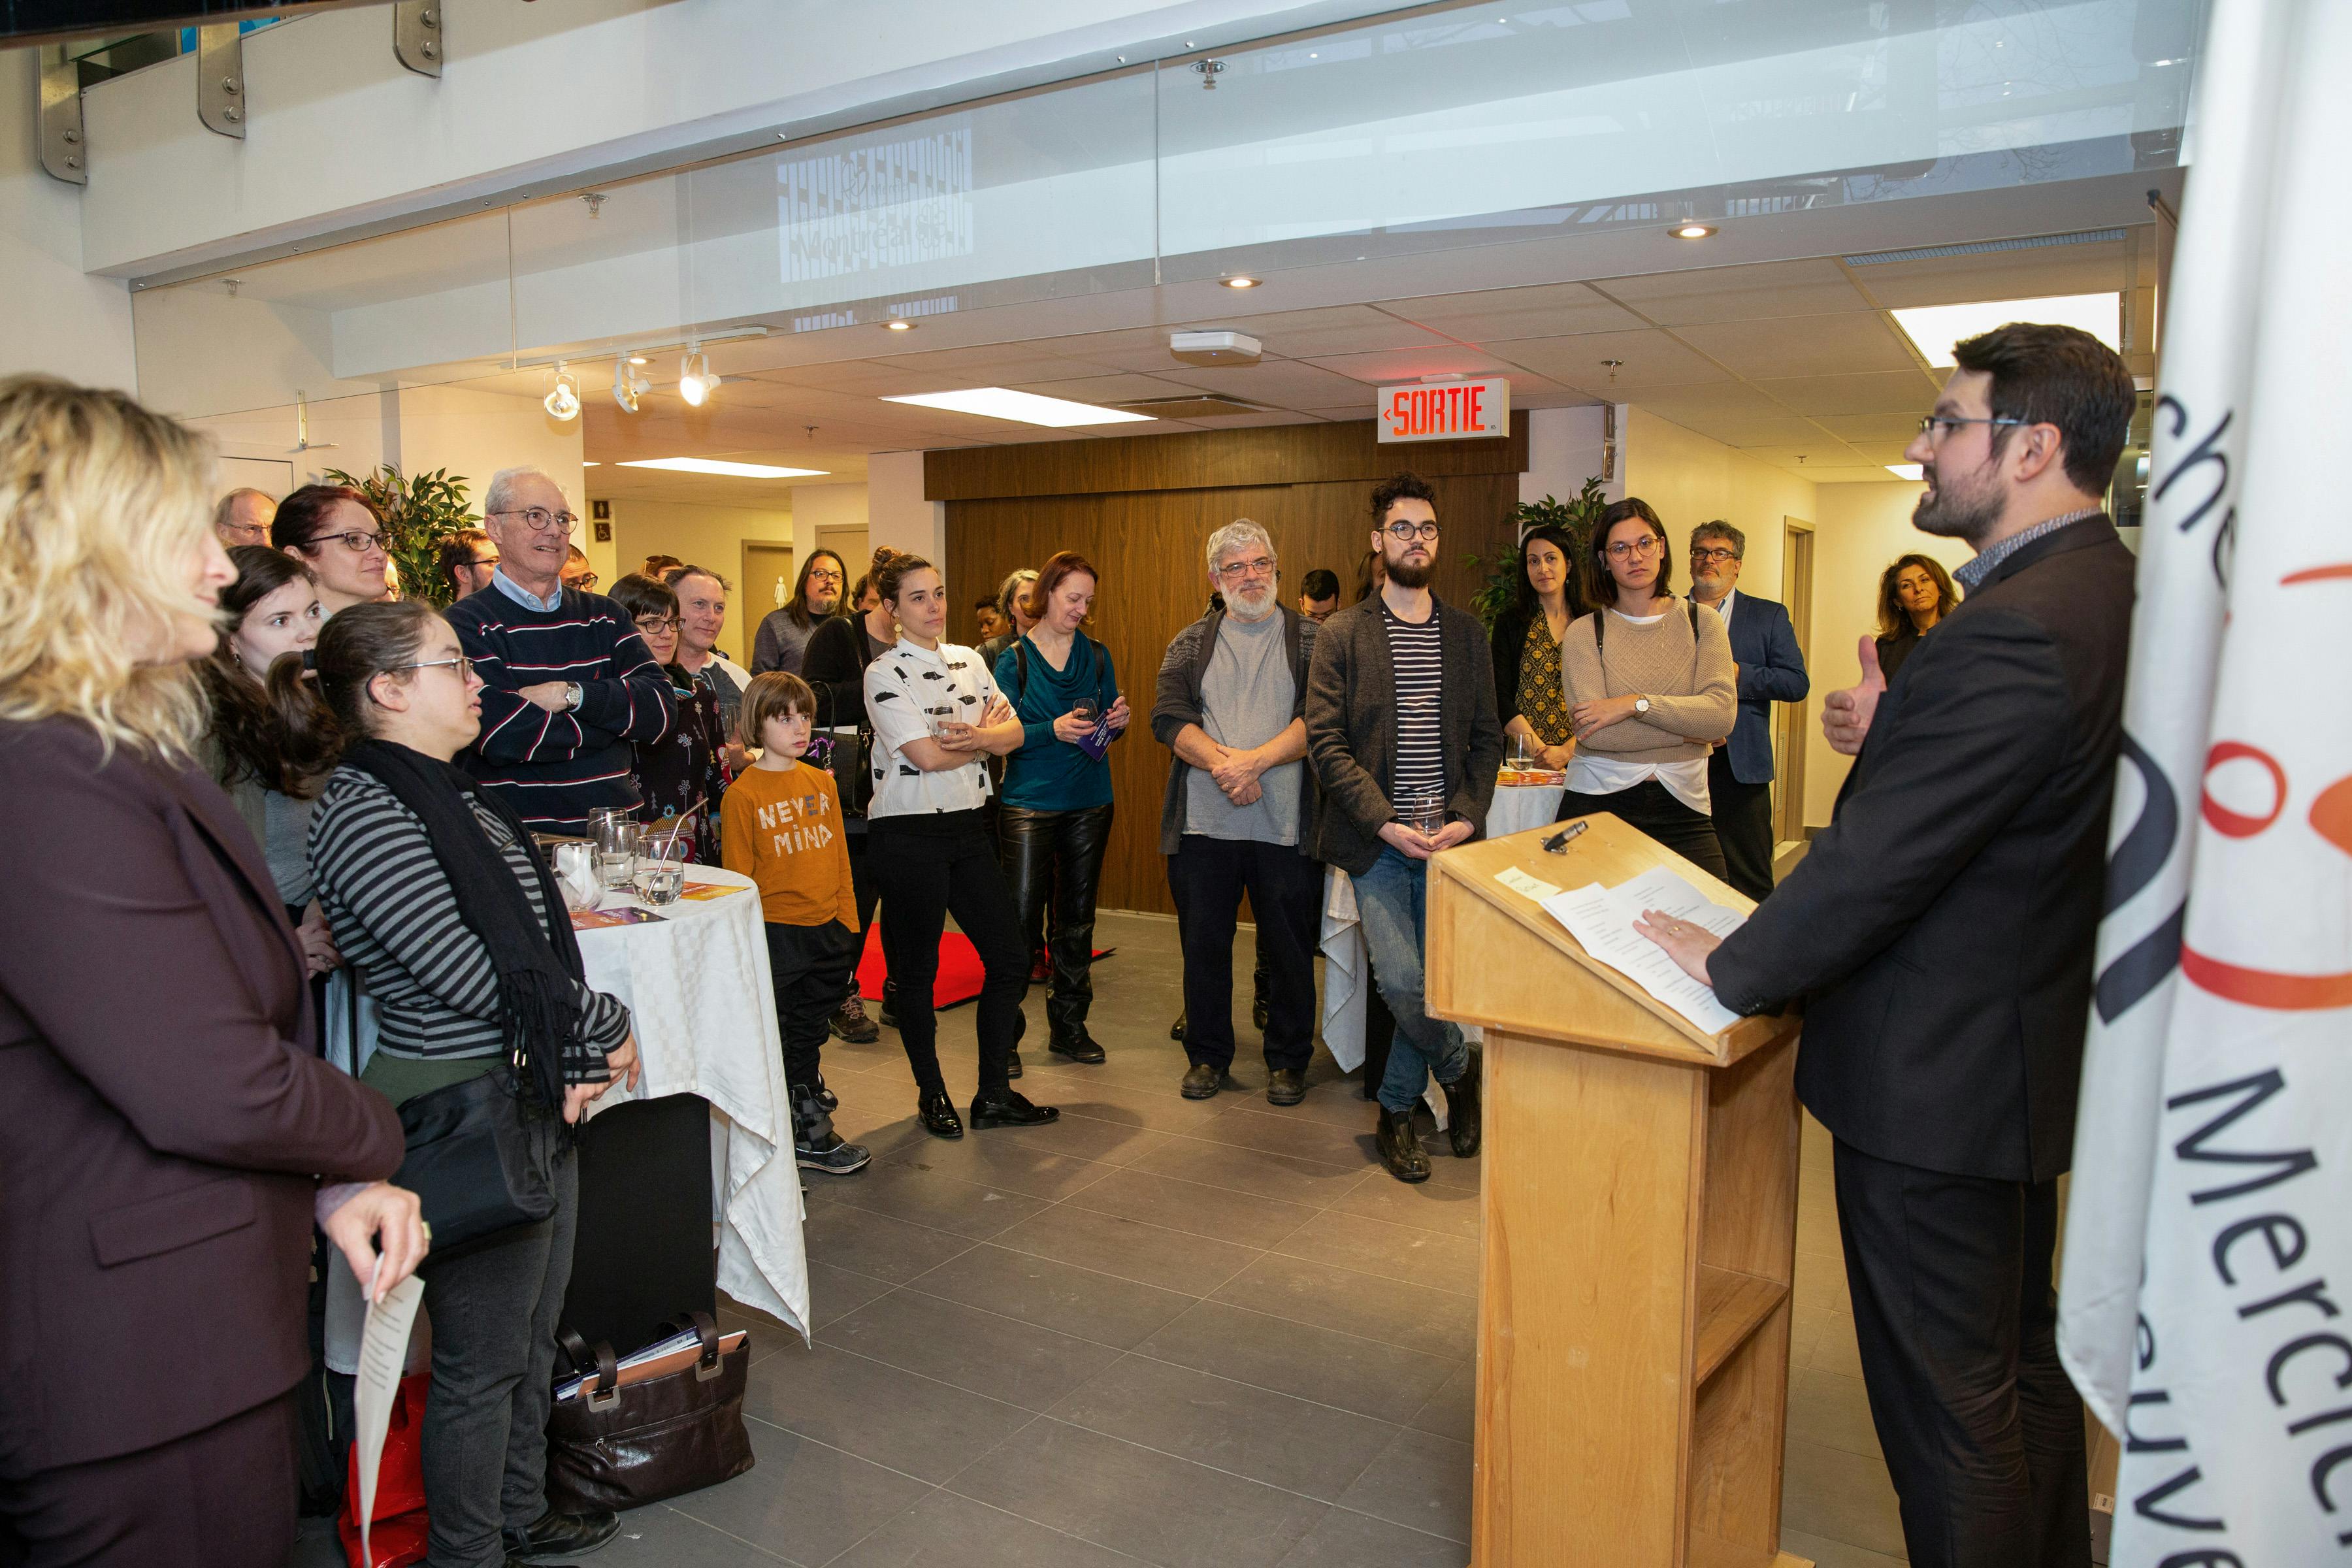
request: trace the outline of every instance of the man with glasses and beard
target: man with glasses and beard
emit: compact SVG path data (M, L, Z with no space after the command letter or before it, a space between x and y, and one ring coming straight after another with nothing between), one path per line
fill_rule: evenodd
M2074 328L2014 323L1955 345L1956 369L1906 455L1924 470L1916 527L1969 543L1976 558L1956 573L1969 595L1886 684L1862 638L1864 682L1827 699L1824 728L1834 748L1857 756L1830 826L1746 924L1725 940L1654 912L1638 927L1737 1012L1757 1015L1803 998L1806 1033L1796 1068L1799 1095L1833 1136L1835 1191L1864 1382L1914 1563L1923 1568L2084 1568L2091 1562L2081 1405L2057 1357L2053 1270L2058 1180L2070 1162L2118 750L2135 563L2101 507L2135 413L2135 383L2116 353Z
M1431 856L1482 833L1504 747L1486 635L1476 616L1440 602L1431 591L1441 532L1433 489L1417 476L1401 473L1372 490L1370 539L1382 572L1379 590L1326 620L1317 636L1305 715L1307 742L1325 799L1318 816L1317 858L1350 874L1377 985L1395 1021L1395 1033L1379 1094L1378 1146L1381 1161L1400 1182L1424 1182L1432 1171L1412 1120L1431 1075L1446 1091L1451 1149L1458 1158L1476 1153L1481 1126L1475 1067L1458 1026L1429 1018L1423 1002L1426 864Z
M1225 604L1178 633L1162 659L1151 717L1153 733L1176 752L1164 795L1160 834L1183 951L1188 1069L1179 1088L1186 1099L1209 1099L1222 1088L1234 1058L1232 954L1240 900L1246 891L1257 921L1259 954L1267 973L1264 1039L1269 1102L1286 1107L1303 1100L1314 1036L1315 988L1313 967L1321 880L1307 827L1314 816L1313 780L1307 767L1304 709L1317 626L1280 603L1277 556L1263 527L1244 518L1218 529L1207 542L1208 578Z
M781 671L797 676L802 675L808 643L821 622L841 613L848 580L843 558L828 548L813 551L803 564L791 600L764 616L756 631L751 665L751 674Z
M496 473L485 496L485 525L499 556L488 587L457 601L446 614L482 681L480 733L458 763L507 802L535 834L579 836L597 807L633 809L640 804L633 772L633 743L656 742L676 719L670 682L629 617L606 597L562 584L575 517L554 479L537 469L518 467Z

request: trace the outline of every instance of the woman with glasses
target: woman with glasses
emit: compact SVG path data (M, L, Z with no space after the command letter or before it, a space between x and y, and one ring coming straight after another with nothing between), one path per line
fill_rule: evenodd
M1874 640L1880 668L1888 683L1928 631L1958 605L1951 579L1942 564L1924 554L1908 553L1895 560L1881 576L1878 610L1879 634Z
M615 581L608 596L627 616L670 680L677 707L677 720L658 740L635 743L634 771L643 801L635 815L644 822L664 821L694 810L692 860L700 865L719 865L719 802L728 782L724 763L726 735L716 695L689 677L677 660L680 625L677 596L672 587L633 573Z
M999 657L992 674L1024 729L1023 744L1007 755L997 824L1001 857L1024 932L1037 930L1049 889L1055 910L1048 943L1051 968L1046 1004L1050 1051L1075 1063L1099 1064L1106 1055L1086 1028L1092 997L1090 970L1097 889L1114 814L1108 747L1127 728L1130 715L1107 648L1081 629L1096 597L1097 575L1085 557L1065 550L1049 558L1024 595L1031 628Z
M578 1173L566 1128L617 1079L636 1079L636 1050L625 1005L588 987L566 905L546 863L514 810L453 764L480 729L482 683L451 625L427 605L415 602L354 607L329 623L316 649L320 689L349 742L310 826L311 862L337 943L379 1005L380 1035L362 1079L398 1104L511 1065L524 1128L544 1154L554 1209L548 1218L483 1237L420 1268L432 1326L432 1379L422 1434L431 1563L495 1568L513 1558L594 1550L619 1531L616 1514L562 1515L545 1507L545 1444L557 1322L571 1274Z
M294 1547L313 1221L359 1273L387 1288L405 1277L426 1247L416 1195L386 1184L403 1160L402 1128L390 1105L317 1057L300 956L262 853L194 755L206 719L194 665L217 647L219 600L237 576L210 525L214 456L201 437L116 394L19 376L0 380L0 580L17 613L0 618L0 795L23 825L9 847L9 896L0 907L0 1561L33 1567L121 1568L163 1563L213 1568L286 1563Z
M1539 525L1522 539L1513 602L1496 618L1492 644L1497 701L1507 738L1516 737L1544 769L1565 769L1573 752L1574 730L1564 699L1560 647L1571 624L1584 610L1577 579L1577 548L1568 533L1552 525Z
M1595 529L1588 560L1596 610L1575 622L1563 647L1564 689L1577 744L1559 811L1560 819L1609 811L1721 879L1728 873L1712 822L1707 767L1710 745L1729 736L1737 718L1736 669L1723 620L1671 594L1671 562L1664 526L1646 502L1630 497L1608 508Z
M387 595L387 556L381 519L363 493L348 486L313 485L302 486L279 503L271 525L271 544L299 558L316 579L323 614L329 617L355 604L383 601Z

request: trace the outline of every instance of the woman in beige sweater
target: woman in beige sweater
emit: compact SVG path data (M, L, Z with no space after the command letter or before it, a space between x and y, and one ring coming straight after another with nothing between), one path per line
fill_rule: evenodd
M1664 528L1647 503L1629 497L1608 509L1594 532L1590 557L1591 596L1597 610L1575 622L1562 646L1563 683L1577 742L1559 816L1563 819L1608 811L1719 878L1727 874L1711 819L1707 775L1708 751L1727 737L1736 721L1736 668L1721 616L1670 594L1670 559Z

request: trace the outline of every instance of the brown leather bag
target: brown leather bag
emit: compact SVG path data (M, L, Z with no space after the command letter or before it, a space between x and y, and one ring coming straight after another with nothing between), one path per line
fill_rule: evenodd
M549 1421L547 1504L558 1512L579 1513L631 1509L721 1483L750 1469L755 1461L740 1411L751 1355L748 1332L725 1348L711 1316L698 1311L688 1316L702 1344L683 1367L638 1378L619 1371L610 1345L600 1342L592 1350L568 1329L559 1340L582 1372L593 1372L595 1382L572 1397L553 1402Z

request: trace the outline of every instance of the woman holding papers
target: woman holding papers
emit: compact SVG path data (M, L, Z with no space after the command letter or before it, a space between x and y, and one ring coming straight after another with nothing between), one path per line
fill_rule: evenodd
M403 1161L402 1127L389 1104L316 1056L302 952L260 847L194 755L207 720L193 663L215 647L217 601L236 575L210 526L213 457L197 437L121 396L28 376L0 382L0 597L16 612L0 619L0 794L16 816L9 898L0 904L0 1563L242 1567L286 1561L295 1540L297 1385L308 1370L306 1297L314 1217L362 1275L385 1290L414 1268L426 1244L415 1195L383 1183Z
M1727 873L1712 822L1707 763L1710 744L1727 737L1737 719L1736 668L1723 619L1670 594L1671 564L1664 527L1645 501L1631 497L1610 507L1593 533L1589 562L1591 596L1598 608L1572 625L1561 650L1566 695L1578 748L1567 770L1560 819L1609 811L1722 879Z

